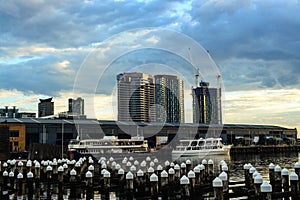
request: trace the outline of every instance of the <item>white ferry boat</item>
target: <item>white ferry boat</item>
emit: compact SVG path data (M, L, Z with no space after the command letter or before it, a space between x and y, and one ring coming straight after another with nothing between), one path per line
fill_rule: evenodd
M179 143L172 152L172 156L176 157L185 156L195 156L216 155L229 155L230 151L231 145L224 145L221 138L199 138L201 139L187 140L180 140Z
M149 152L148 147L148 141L143 138L145 137L141 136L136 136L132 137L129 139L120 139L115 136L105 136L101 139L87 139L79 140L81 139L71 140L68 146L68 150L71 156L73 153L73 156L77 154L84 155L92 155L95 157L105 154L130 153L128 152Z

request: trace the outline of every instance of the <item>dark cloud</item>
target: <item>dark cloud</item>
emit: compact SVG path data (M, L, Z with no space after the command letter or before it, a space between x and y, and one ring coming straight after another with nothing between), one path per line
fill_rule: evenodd
M235 90L249 88L247 89L299 86L300 35L298 30L300 26L299 10L300 4L295 1L265 1L235 0L225 1L205 0L183 1L167 1L155 0L143 2L139 1L96 1L68 0L64 1L56 0L48 1L20 0L2 1L0 3L0 59L15 59L6 47L14 48L36 45L43 45L47 47L53 47L62 51L58 52L51 52L29 55L21 55L20 59L27 61L18 63L0 62L0 75L5 76L7 81L0 80L1 87L5 89L13 88L24 91L33 91L37 93L45 93L54 94L62 90L71 89L76 72L84 60L87 53L80 50L66 53L62 49L88 47L91 43L100 42L119 32L134 28L152 27L169 27L186 34L194 39L210 51L211 55L222 68L223 78L226 88ZM63 74L54 66L58 63L68 59L70 70L74 70L75 74ZM153 55L151 61L161 60L159 55ZM139 58L129 57L135 59L134 64L142 62ZM167 64L171 64L172 59L168 59ZM116 72L111 72L113 80Z

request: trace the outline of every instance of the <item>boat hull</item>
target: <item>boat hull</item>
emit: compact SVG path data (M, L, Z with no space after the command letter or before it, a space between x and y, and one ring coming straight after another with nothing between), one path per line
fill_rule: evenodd
M215 155L229 155L230 153L230 147L225 147L221 149L209 149L193 150L179 151L173 150L172 152L172 156L175 157L181 157L198 156Z

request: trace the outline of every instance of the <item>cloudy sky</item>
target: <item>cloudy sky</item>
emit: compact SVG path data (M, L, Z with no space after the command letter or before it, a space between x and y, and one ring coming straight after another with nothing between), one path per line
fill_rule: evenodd
M67 110L67 99L79 95L86 99L87 107L91 106L93 111L89 116L101 119L116 119L115 75L126 70L156 73L172 73L181 75L186 84L185 102L186 106L186 122L192 122L190 87L193 83L193 70L186 57L189 47L194 47L192 54L193 62L201 64L207 49L221 72L224 91L224 123L235 123L275 124L290 127L300 127L300 86L299 82L300 68L300 19L299 15L300 5L299 0L181 0L162 1L158 0L117 0L113 1L75 0L54 0L50 1L38 0L0 0L0 107L16 105L21 111L36 111L39 98L54 96L56 113ZM205 71L208 67L200 67L201 78L210 81ZM150 32L159 29L157 33Z

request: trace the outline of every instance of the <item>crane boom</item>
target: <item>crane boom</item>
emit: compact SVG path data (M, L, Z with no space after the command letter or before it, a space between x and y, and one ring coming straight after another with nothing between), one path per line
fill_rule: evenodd
M195 86L197 89L198 85L199 73L199 68L198 68L195 66L191 55L190 48L188 49L189 59L190 61L192 66L193 66L195 73L194 71L195 81Z

